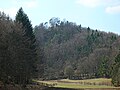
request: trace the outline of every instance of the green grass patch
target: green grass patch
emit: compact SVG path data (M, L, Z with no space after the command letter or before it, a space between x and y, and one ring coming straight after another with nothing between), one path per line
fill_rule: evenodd
M104 86L92 85L84 85L72 84L60 83L58 83L55 87L68 88L77 88L75 89L84 88L114 88L111 86Z
M111 79L101 78L98 79L93 79L79 80L71 80L67 79L57 80L41 81L37 81L39 80L36 81L40 83L51 84L57 84L52 87L54 87L69 88L79 89L83 89L84 87L84 89L89 88L100 88L98 89L103 88L108 88L106 89L111 88L117 88L111 85L108 84L111 84ZM105 83L107 85L101 85L104 84ZM92 85L87 85L87 84L91 84ZM92 84L95 83L95 85ZM101 82L102 84L100 84Z

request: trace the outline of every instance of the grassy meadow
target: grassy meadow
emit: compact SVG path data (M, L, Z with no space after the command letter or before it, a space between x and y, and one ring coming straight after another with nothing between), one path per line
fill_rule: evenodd
M120 90L120 88L112 86L111 81L111 79L101 78L97 79L93 79L79 80L72 80L66 79L56 80L42 81L36 81L43 84L44 85L49 85L47 86L52 87L67 88L82 89L111 89Z

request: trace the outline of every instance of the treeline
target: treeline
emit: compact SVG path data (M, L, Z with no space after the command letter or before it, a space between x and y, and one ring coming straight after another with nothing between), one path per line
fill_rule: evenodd
M25 88L26 84L28 84L32 82L32 79L38 77L38 73L39 71L38 66L42 64L42 58L39 60L38 61L37 49L37 45L34 33L33 34L33 29L28 17L27 14L25 14L22 8L20 8L16 15L15 19L14 21L8 17L5 13L1 12L0 13L0 82L2 82L6 87L6 84L13 84L13 85L17 84L23 87L24 86ZM38 62L41 63L41 64L37 65Z
M64 20L62 21L58 18L54 18L56 17L49 19L49 22L42 23L34 28L34 32L37 40L40 45L44 48L45 57L45 61L44 74L45 79L56 79L67 78L72 79L69 77L76 78L80 76L80 75L89 74L94 74L95 78L102 77L111 78L112 76L112 72L114 67L113 65L115 62L115 58L119 53L120 39L119 35L109 32L110 33L103 32L96 29L96 30L91 29L90 27L86 28L81 26L82 25L78 25L75 23ZM114 74L115 78L115 83L117 79L118 81L120 84L120 79L118 74ZM115 65L117 69L115 69L114 68L114 72L120 73L118 70L120 67L119 65Z

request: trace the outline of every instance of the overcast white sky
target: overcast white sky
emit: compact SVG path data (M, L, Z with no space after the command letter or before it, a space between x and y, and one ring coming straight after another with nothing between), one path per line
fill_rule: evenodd
M14 18L17 12L20 7L23 7L23 9L28 16L31 21L31 24L32 22L33 26L38 25L42 22L46 22L49 21L50 18L55 17L59 17L61 20L65 18L65 19L69 21L76 22L77 24L81 24L83 27L87 27L89 26L91 28L109 32L109 31L112 32L119 33L120 35L120 0L1 0L0 7L0 11L4 11L5 13L10 15L10 17Z

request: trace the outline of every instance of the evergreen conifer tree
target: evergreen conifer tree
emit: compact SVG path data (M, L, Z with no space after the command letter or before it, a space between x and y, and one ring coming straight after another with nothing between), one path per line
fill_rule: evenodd
M112 81L113 85L117 87L120 86L120 51L119 53L115 58L115 62L113 66L112 73Z
M23 54L25 59L24 58L25 61L24 62L26 63L27 67L25 69L28 71L25 71L27 75L26 77L26 81L30 81L28 80L32 78L31 77L35 76L36 72L36 65L35 64L37 60L36 46L36 42L35 37L33 33L33 29L30 21L27 15L28 14L25 14L22 8L20 8L17 13L16 16L16 22L20 24L21 24L25 34L24 33L24 37L27 37L29 41L29 45L27 42L26 47L28 49L24 49L27 51Z

